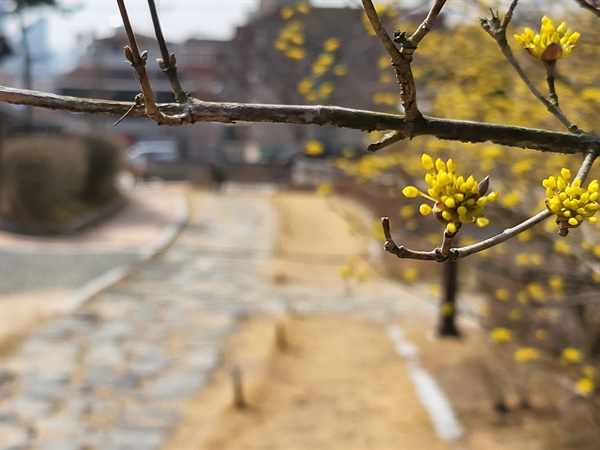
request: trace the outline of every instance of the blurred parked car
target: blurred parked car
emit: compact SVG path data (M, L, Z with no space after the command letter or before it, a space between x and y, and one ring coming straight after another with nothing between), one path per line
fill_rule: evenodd
M180 157L178 149L177 142L173 141L140 141L127 149L126 154L126 162L130 172L138 179L148 178L157 175L153 172L160 164L177 162Z

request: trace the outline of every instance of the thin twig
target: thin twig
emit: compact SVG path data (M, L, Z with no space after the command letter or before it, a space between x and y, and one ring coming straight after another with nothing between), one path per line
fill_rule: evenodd
M415 31L409 40L416 48L420 42L431 30L438 16L445 4L447 0L435 0L429 12L424 20Z
M397 131L402 140L415 136L432 136L445 140L475 143L490 142L500 145L533 149L547 152L569 154L583 154L592 146L600 146L600 136L592 132L576 134L513 126L427 117L415 124L408 124L402 115L322 105L312 106L207 102L191 98L185 104L173 103L159 104L160 108L169 118L160 125L179 126L190 123L203 122L233 123L238 122L260 122L327 125L343 128L370 131ZM122 115L130 109L135 103L73 97L5 87L0 86L0 102L84 113ZM144 106L137 106L130 112L129 117L147 117Z
M188 96L184 91L180 83L177 73L176 58L174 53L169 54L167 46L160 24L159 18L154 0L148 0L148 3L155 33L162 57L163 58L157 60L160 68L167 75L177 102L184 103L187 101Z
M402 135L396 132L392 132L383 136L383 138L377 142L369 144L367 148L368 152L375 152L387 147L394 143L404 139Z
M512 0L512 1L501 23L501 28L505 30L506 30L511 20L515 9L517 5L519 0Z
M508 25L510 18L507 21L506 16L501 23L498 16L492 12L492 18L480 18L481 27L496 41L500 48L502 53L515 70L519 76L536 98L543 103L547 110L557 118L570 132L574 133L579 132L578 127L570 121L557 105L543 95L536 87L523 70L514 56L506 38L506 25ZM508 10L511 16L517 2L513 0Z
M398 82L401 88L400 95L405 114L405 120L408 122L416 122L423 118L417 106L415 85L411 67L412 56L416 47L413 46L406 38L403 33L398 34L398 42L395 33L393 42L382 23L371 0L361 0L366 14L373 29L390 57ZM400 50L395 46L394 42L395 41L401 44Z
M575 2L583 8L591 12L600 17L600 6L595 6L588 3L584 0L575 0Z
M155 101L153 92L146 70L147 51L140 54L124 2L124 0L117 0L122 20L128 41L128 45L124 47L125 56L131 64L136 72L141 88L144 99L144 107L145 115L160 125L179 125L189 123L191 119L188 114L173 116L168 116L161 112ZM135 112L135 109L130 112Z

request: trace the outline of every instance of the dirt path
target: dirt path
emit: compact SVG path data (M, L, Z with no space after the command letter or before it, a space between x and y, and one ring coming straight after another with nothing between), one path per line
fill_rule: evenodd
M248 320L241 324L240 331L228 345L222 367L214 375L208 387L187 405L182 423L164 449L227 449L250 448L263 449L404 448L442 449L448 446L437 438L429 419L414 390L405 363L397 354L381 323L350 317L289 317L285 319ZM368 222L361 209L347 200L319 198L312 193L283 192L273 197L272 202L278 213L280 233L277 237L275 255L264 273L273 283L344 289L338 270L351 258L368 256L369 234L358 234L349 227L348 220ZM243 388L248 407L240 410L233 407L231 370L234 366L242 369ZM281 327L288 345L283 351L274 344L275 327ZM377 283L377 276L372 272L368 283ZM355 218L347 217L352 210Z
M383 448L440 449L447 447L436 438L427 416L412 388L404 363L398 358L390 341L377 325L356 320L320 317L307 319L295 318L285 324L285 333L289 346L283 351L275 350L264 369L263 377L247 394L248 407L244 409L228 409L201 449L250 448L272 449L295 448L309 449L336 448L350 449Z

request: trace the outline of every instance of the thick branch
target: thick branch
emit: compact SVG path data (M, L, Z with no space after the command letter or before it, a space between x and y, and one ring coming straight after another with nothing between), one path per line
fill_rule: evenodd
M157 105L169 116L170 120L158 124L174 126L198 122L214 122L231 123L240 121L247 122L267 122L280 123L328 125L344 128L372 131L396 130L402 139L428 135L447 140L477 143L489 141L497 144L557 153L573 154L584 153L591 147L600 147L600 136L592 133L571 134L520 127L464 121L442 119L426 117L417 124L408 124L402 115L384 113L329 106L278 105L204 102L191 98L185 104L171 103ZM131 109L130 117L142 117L146 116L143 106L137 106L132 102L120 102L72 97L32 91L22 90L0 86L0 102L84 113L122 115Z

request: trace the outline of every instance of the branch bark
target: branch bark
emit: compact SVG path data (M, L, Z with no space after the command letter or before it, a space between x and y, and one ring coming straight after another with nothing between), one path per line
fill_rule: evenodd
M591 147L600 146L600 136L594 133L573 134L521 127L426 117L417 124L408 124L403 115L392 114L330 106L283 105L204 102L190 97L185 104L171 103L157 105L161 110L169 116L169 120L157 124L175 126L198 122L219 122L223 123L246 122L262 122L324 125L369 131L378 131L395 130L402 139L428 135L445 140L478 143L489 141L501 145L565 154L583 154ZM0 102L81 113L123 115L130 110L129 117L146 117L144 106L139 106L132 102L122 102L72 97L34 91L22 90L0 86Z

